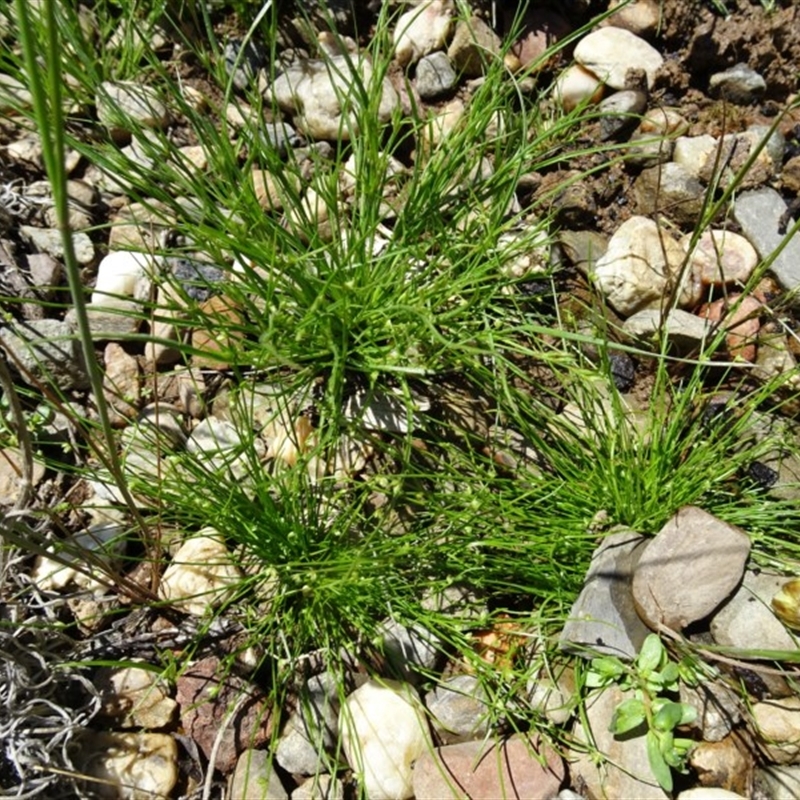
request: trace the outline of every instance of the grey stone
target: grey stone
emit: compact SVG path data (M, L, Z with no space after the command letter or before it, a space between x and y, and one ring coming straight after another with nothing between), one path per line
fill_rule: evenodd
M680 701L694 707L697 711L697 720L688 726L692 730L696 730L705 742L718 742L723 740L741 720L741 701L734 692L723 683L714 681L704 681L693 687L680 683Z
M280 122L259 122L259 132L269 145L276 149L281 156L285 156L291 149L305 145L305 139L288 123L282 121Z
M642 38L622 28L606 27L594 31L579 41L573 56L577 62L594 74L607 85L618 90L629 88L629 72L636 70L644 70L647 80L648 88L652 87L657 72L664 60L660 53Z
M657 350L660 345L660 332L664 332L670 344L680 353L687 353L702 348L712 332L714 327L708 321L688 312L678 309L674 309L665 314L657 309L645 309L629 317L623 325L623 332L646 346L650 345L649 349Z
M67 322L53 319L42 319L17 323L11 327L0 328L0 344L9 354L9 363L20 372L23 380L32 385L52 382L61 389L84 389L90 384L81 348L73 329Z
M799 648L797 643L771 609L771 601L786 581L786 576L765 571L757 573L747 570L741 585L730 599L714 616L711 622L711 632L717 644L743 650L754 649L797 651Z
M661 165L644 169L634 183L633 190L637 213L644 215L662 213L680 225L696 223L700 216L704 201L705 189L698 179L685 168L676 162L668 162Z
M684 506L670 519L648 545L635 568L633 578L633 594L639 616L655 631L664 625L673 630L679 631L712 613L730 596L742 579L751 546L750 539L744 531L694 506Z
M142 320L142 307L138 302L121 300L109 301L99 307L88 303L86 310L93 341L108 341L121 340L137 332L141 326ZM74 309L70 309L65 316L65 321L74 326L77 325L77 316Z
M448 92L456 85L457 75L447 55L442 52L436 52L420 60L416 68L416 86L419 96L423 99L432 99Z
M267 751L263 750L248 749L242 752L237 761L235 770L230 781L230 786L228 796L233 800L288 800L289 795L273 768Z
M631 582L635 565L647 540L636 532L625 530L607 535L593 555L583 588L572 608L569 618L562 631L559 642L560 648L566 651L588 656L600 653L632 659L638 653L649 631L636 613L631 592Z
M130 81L111 82L107 81L102 83L96 95L97 116L100 122L107 127L114 138L126 137L143 127L162 128L167 124L169 117L166 106L152 87Z
M340 700L337 690L338 683L332 674L325 672L308 680L298 698L298 709L290 717L276 748L276 758L281 767L294 774L313 775L318 772L326 754L330 756L335 752L336 734Z
M382 636L384 652L390 667L403 679L412 682L417 681L422 673L433 669L438 659L442 646L437 637L419 625L407 627L394 620L388 620L379 627L378 635Z
M221 451L231 450L241 445L241 438L239 432L233 423L213 417L209 417L197 424L186 442L186 448L189 453L197 454L206 453L215 453Z
M647 98L644 92L630 89L626 89L614 93L600 102L599 106L601 139L606 140L623 136L637 126L646 107Z
M577 759L569 764L573 786L579 780L583 780L588 797L605 798L636 798L640 800L666 800L669 796L659 786L650 766L644 731L638 731L642 735L615 736L609 729L616 708L624 701L633 696L633 692L626 692L614 685L599 692L586 703L585 721L576 721L573 730L576 741L587 743L589 752L578 751ZM600 752L606 761L599 764L590 752Z
M734 204L733 215L736 221L741 227L743 235L751 242L762 260L770 259L782 244L786 245L771 263L770 269L784 289L792 294L792 300L795 305L800 304L800 295L796 292L800 286L800 236L795 236L786 242L786 232L782 225L788 208L781 196L775 189L765 187L738 195ZM788 228L793 224L793 220L788 220Z
M64 247L61 232L56 228L43 228L24 225L19 228L20 235L36 250L48 254L57 259L64 259ZM73 232L71 236L75 257L80 266L86 266L92 264L95 259L94 245L88 235L82 232Z
M489 729L489 721L487 711L487 697L478 679L472 675L457 675L442 682L426 696L425 700L428 710L432 716L434 726L443 736L445 743L485 737Z
M740 63L724 71L713 74L709 81L709 94L713 97L722 98L737 104L745 105L755 102L763 96L766 90L766 82L760 74L745 64Z
M754 782L757 787L762 788L771 800L796 800L800 795L800 766L782 765L770 765L759 768L756 772Z
M568 260L585 276L591 273L594 263L605 254L608 246L608 239L603 235L594 231L584 230L573 231L569 230L563 230L558 233L558 242Z
M243 91L252 83L258 70L263 64L267 55L267 48L250 38L245 44L240 40L232 40L227 43L223 52L223 58L226 70L236 88Z
M779 128L772 129L772 127L767 125L752 125L747 128L747 133L755 137L758 142L768 136L769 137L765 145L765 149L776 165L782 165L786 149L786 138Z

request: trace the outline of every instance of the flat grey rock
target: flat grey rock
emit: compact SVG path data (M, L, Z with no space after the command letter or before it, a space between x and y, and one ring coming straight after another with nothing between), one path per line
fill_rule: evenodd
M429 99L437 97L450 91L457 84L457 75L447 55L440 51L427 56L419 61L416 70L416 84L418 93L422 99Z
M659 347L660 339L659 332L663 330L668 340L679 352L684 353L700 348L713 338L713 327L710 322L686 311L675 309L664 315L659 309L645 309L634 314L624 322L623 329L626 334L646 345L650 344L654 350Z
M770 188L761 188L756 190L745 192L738 196L734 204L733 213L734 218L741 227L743 235L753 244L761 260L769 259L784 242L787 234L779 231L788 207L778 192ZM796 236L787 242L785 247L772 263L770 268L782 287L790 292L796 293L800 285L800 237ZM800 304L800 295L795 294L792 299L795 306ZM785 229L790 229L794 221L789 219Z
M26 382L34 386L41 382L52 382L61 389L82 389L88 387L89 381L81 348L73 329L67 322L51 319L43 319L20 323L0 329L0 346L6 350L9 362L21 375Z
M633 531L626 530L608 535L593 555L583 588L574 605L560 638L560 649L587 656L599 653L632 659L637 654L649 631L636 613L631 592L631 581L635 565L648 539Z

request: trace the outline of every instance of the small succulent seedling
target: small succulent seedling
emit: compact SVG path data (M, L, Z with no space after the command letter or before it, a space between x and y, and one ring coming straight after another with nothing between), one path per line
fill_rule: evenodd
M639 730L646 736L648 758L654 776L665 791L670 792L673 786L672 769L685 774L687 756L694 742L690 739L675 736L676 729L695 720L698 714L693 706L673 700L670 696L676 694L680 680L690 684L697 683L697 674L690 659L683 659L680 663L670 660L668 651L656 634L649 634L632 665L616 657L604 656L593 659L586 680L586 688L603 688L615 683L625 690L632 691L632 696L622 702L615 710L609 728L616 736L633 735Z

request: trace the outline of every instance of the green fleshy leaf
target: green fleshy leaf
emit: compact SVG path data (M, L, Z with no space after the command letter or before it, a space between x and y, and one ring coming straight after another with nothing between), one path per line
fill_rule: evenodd
M629 732L642 725L646 720L646 709L644 704L639 698L629 698L618 706L613 715L609 728L615 735L619 735Z
M684 713L684 709L682 704L675 702L666 702L655 714L653 720L653 726L656 730L664 732L671 731L680 724Z
M655 671L661 666L662 662L666 655L666 651L660 639L657 634L649 634L643 644L640 652L636 660L636 664L639 671L646 675Z
M649 763L654 777L664 791L670 793L673 787L673 781L671 771L669 766L662 755L659 738L653 730L647 732L646 743Z

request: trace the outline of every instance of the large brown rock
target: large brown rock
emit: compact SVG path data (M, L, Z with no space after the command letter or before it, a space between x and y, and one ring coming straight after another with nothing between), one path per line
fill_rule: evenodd
M225 775L233 770L240 754L247 748L257 748L269 739L272 731L272 719L265 694L254 685L235 675L230 674L216 657L208 657L189 667L176 681L176 698L180 708L181 721L186 734L192 737L206 756L210 758L216 740L222 726L226 726L213 766Z
M674 630L682 630L692 623L707 617L727 599L741 582L750 549L750 540L745 532L694 506L686 506L678 511L664 526L645 550L634 572L632 589L637 611L645 622L656 631L663 625Z
M494 798L542 798L555 796L565 776L564 762L554 751L544 748L539 742L517 734L500 744L474 741L442 747L425 753L416 762L413 773L413 785L415 797L440 799L469 797L473 800L490 800Z

